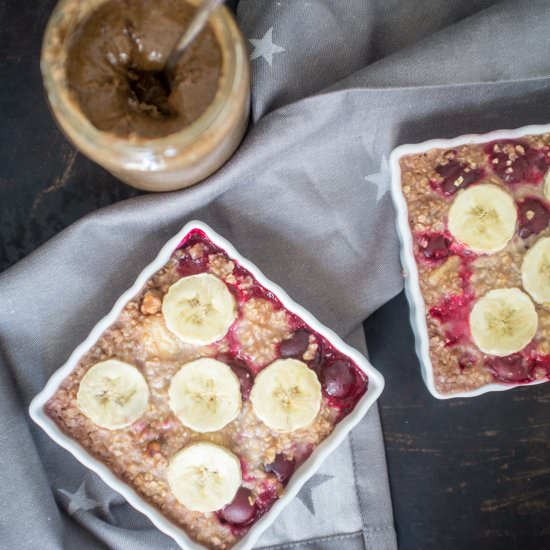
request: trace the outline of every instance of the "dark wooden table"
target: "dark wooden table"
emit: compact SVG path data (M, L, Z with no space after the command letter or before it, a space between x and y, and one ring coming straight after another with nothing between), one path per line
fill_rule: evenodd
M401 294L366 321L365 328L372 361L386 375L387 387L380 401L400 548L426 550L503 549L550 550L550 384L487 395L469 400L437 401L430 396L422 384L408 320L408 307ZM0 0L0 63L2 79L0 89L0 271L11 265L75 220L100 207L138 194L74 151L55 127L44 100L39 71L39 54L42 31L55 0L22 1Z

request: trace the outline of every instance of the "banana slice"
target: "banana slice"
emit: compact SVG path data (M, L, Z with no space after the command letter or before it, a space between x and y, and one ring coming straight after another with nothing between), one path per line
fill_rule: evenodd
M111 359L98 363L90 368L82 379L77 394L77 402L81 411L97 425L103 428L114 430L129 426L143 414L147 408L149 396L149 389L145 379L138 369L131 365L115 359Z
M204 513L219 510L232 501L236 494L242 482L242 472L239 458L228 450L220 446L206 442L199 442L190 445L178 452L170 461L167 471L167 479L173 493L179 502L191 510Z
M522 279L523 286L531 296L535 302L540 304L550 302L550 237L545 237L538 240L534 246L528 250L524 257L521 269Z
M212 274L204 273L183 278L171 286L164 298L162 306L162 311L167 327L183 341L190 344L205 345L215 342L225 335L236 318L237 311L235 299L224 282Z
M186 364L178 371L172 379L169 391L169 405L176 415L184 425L198 432L205 433L219 430L238 416L242 404L239 379L229 366L219 361L209 358L202 358Z
M256 414L266 425L275 430L286 432L290 432L309 425L318 414L321 402L321 385L314 371L301 361L289 358L277 360L261 371L256 377L250 396L250 400Z
M504 248L513 236L516 228L517 212L514 201L508 193L498 186L493 184L479 184L460 191L450 207L448 221L449 230L456 239L475 252L484 253L496 252Z
M179 353L182 349L184 345L182 341L170 330L166 326L165 322L161 317L153 316L148 316L143 321L143 328L141 338L145 351L149 357L170 358Z
M550 168L546 173L544 180L543 193L546 199L550 201Z
M516 288L504 288L490 291L475 303L470 314L470 326L473 340L480 350L485 353L498 356L506 356L521 350L533 339L537 330L538 318L535 308L530 298L523 292Z

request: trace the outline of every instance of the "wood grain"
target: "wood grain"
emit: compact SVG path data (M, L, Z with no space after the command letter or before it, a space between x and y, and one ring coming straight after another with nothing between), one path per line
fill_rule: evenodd
M550 383L472 398L440 401L433 398L423 385L408 319L408 308L403 293L367 319L365 328L371 361L386 377L386 387L380 402L400 549L444 549L449 550L470 548L548 550L550 544Z

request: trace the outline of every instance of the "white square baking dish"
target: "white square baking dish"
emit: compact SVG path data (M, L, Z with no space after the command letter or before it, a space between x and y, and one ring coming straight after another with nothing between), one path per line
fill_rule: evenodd
M422 377L430 393L438 399L445 399L478 396L488 392L509 390L521 386L539 384L547 380L539 380L529 383L505 384L491 383L473 390L448 394L442 393L435 388L432 364L429 351L429 341L426 318L426 305L420 289L418 268L414 254L412 233L409 223L408 207L402 188L402 176L400 162L403 156L423 154L433 149L448 149L470 144L483 144L495 141L519 139L526 136L544 134L550 132L550 124L545 125L532 125L510 130L499 130L484 134L469 134L450 139L436 139L414 144L406 144L396 147L392 152L390 158L391 182L391 193L396 212L396 226L400 244L400 255L405 277L404 286L410 309L410 320L415 339L415 348L420 364Z
M256 278L258 282L277 297L285 308L301 317L311 328L329 341L337 350L350 357L368 377L368 389L350 413L338 423L333 431L314 451L304 464L298 468L290 480L283 495L276 501L269 511L256 522L234 548L238 550L251 549L260 536L275 520L282 510L320 466L329 453L337 447L364 416L380 395L384 386L384 379L359 352L348 345L331 330L321 324L312 314L296 303L278 286L266 278L255 265L241 256L231 244L205 224L198 221L191 221L162 248L156 259L141 272L136 281L116 302L110 313L98 322L84 342L77 347L64 365L52 375L45 387L32 401L29 408L31 417L54 441L74 455L77 460L94 472L106 483L120 494L135 508L147 516L157 528L171 537L184 549L199 550L205 547L190 539L184 530L167 519L154 507L143 499L128 485L122 481L104 464L96 459L74 440L67 436L45 412L45 404L54 394L63 380L75 367L82 356L92 347L99 337L117 318L128 301L137 294L149 278L165 264L184 237L194 229L202 230L212 242L227 252L230 257L236 260Z

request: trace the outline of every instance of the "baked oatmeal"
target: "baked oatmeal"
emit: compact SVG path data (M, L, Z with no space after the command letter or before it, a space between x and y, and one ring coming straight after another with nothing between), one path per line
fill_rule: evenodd
M525 384L550 379L550 133L481 144L466 144L449 149L432 149L424 153L403 156L400 160L402 190L408 207L408 219L412 234L421 292L425 302L430 354L435 387L442 394L472 391L488 384Z
M46 413L71 437L198 543L213 549L231 549L282 494L291 476L366 392L368 381L363 371L294 313L285 308L276 296L257 282L251 273L209 240L204 232L194 229L184 238L164 267L153 276L79 362L46 405Z

